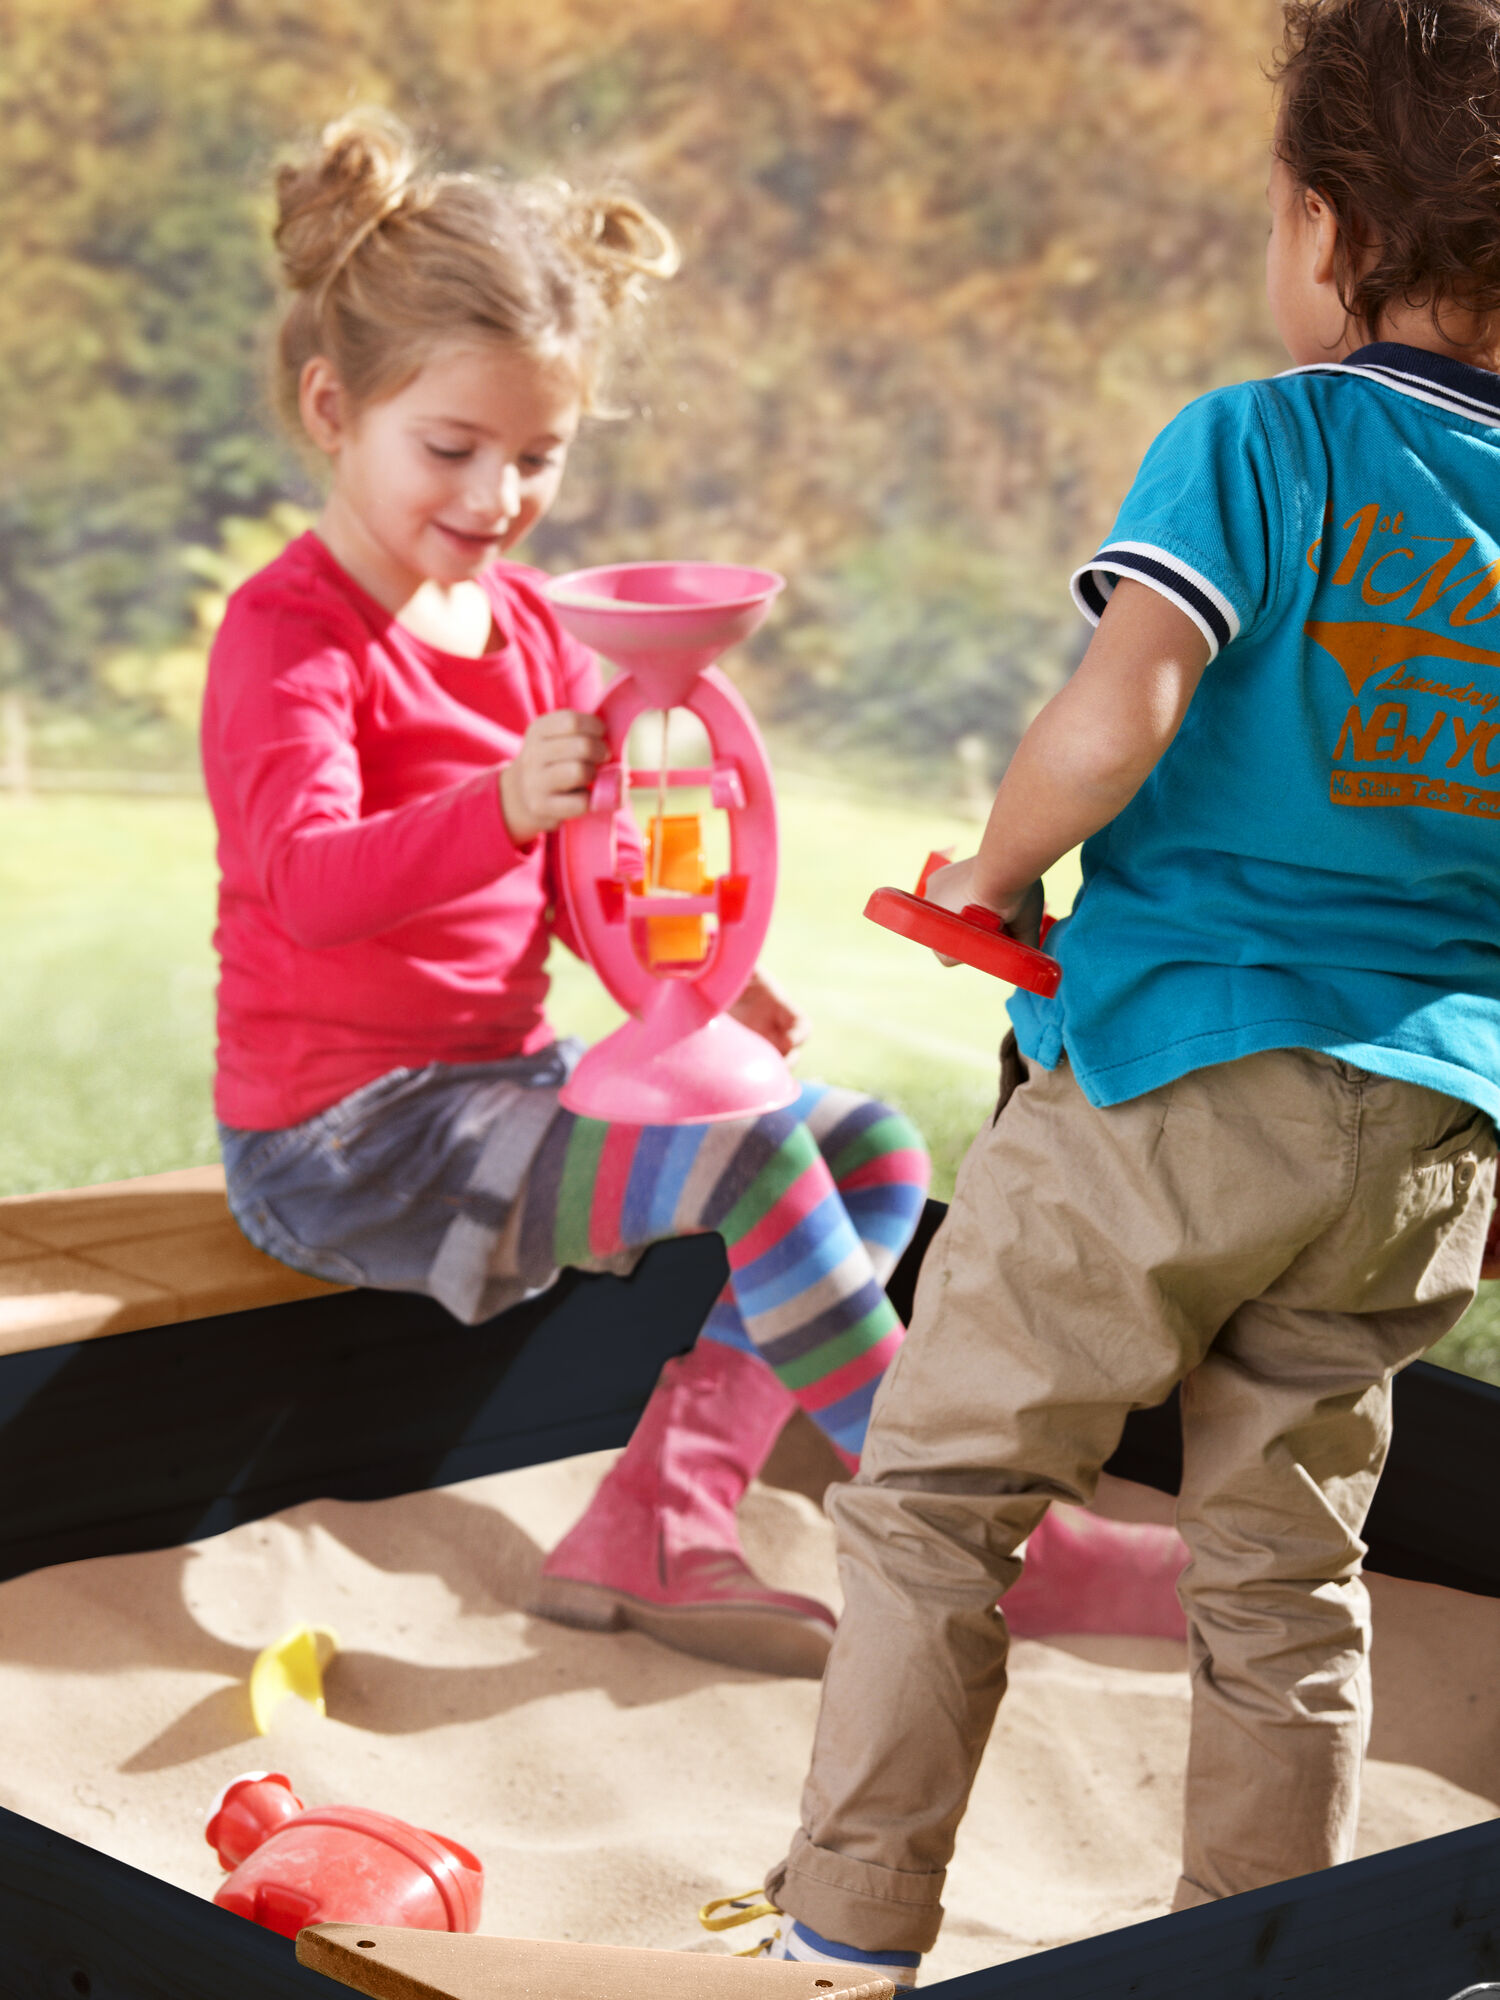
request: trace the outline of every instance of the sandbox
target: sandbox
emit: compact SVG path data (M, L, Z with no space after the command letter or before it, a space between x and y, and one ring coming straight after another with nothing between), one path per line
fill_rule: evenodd
M334 1991L291 1961L291 1946L210 1906L219 1871L201 1836L203 1807L223 1780L250 1766L286 1769L307 1799L372 1805L455 1835L486 1861L485 1932L676 1948L696 1943L695 1904L754 1883L790 1836L818 1690L685 1659L635 1635L587 1635L528 1618L521 1608L542 1554L582 1509L667 1355L688 1345L719 1282L716 1243L703 1239L654 1253L633 1281L589 1280L480 1334L439 1324L422 1301L327 1293L150 1325L160 1306L136 1300L131 1331L14 1349L0 1365L0 1790L0 1994L242 1996ZM1377 1722L1356 1864L1205 1910L1162 1918L1174 1878L1188 1696L1181 1648L1164 1640L1017 1642L1012 1695L983 1768L950 1882L948 1923L923 1979L973 1993L1407 1991L1437 1999L1500 1970L1500 1714L1490 1691L1500 1625L1491 1466L1500 1432L1500 1393L1425 1369L1404 1379L1395 1460L1372 1531L1373 1561L1409 1574L1375 1575ZM343 1647L328 1677L328 1718L287 1702L265 1740L251 1734L245 1676L257 1648L302 1619L334 1625ZM751 1558L777 1582L837 1600L830 1534L810 1494L762 1485L743 1510ZM1169 1418L1133 1423L1107 1504L1124 1514L1159 1515L1172 1474ZM17 1282L28 1218L0 1203L0 1239Z

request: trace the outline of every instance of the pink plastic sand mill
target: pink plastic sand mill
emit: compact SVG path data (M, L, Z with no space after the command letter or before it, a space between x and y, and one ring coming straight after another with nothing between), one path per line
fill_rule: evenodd
M565 1107L580 1115L632 1124L679 1124L757 1115L791 1103L798 1089L782 1059L766 1040L726 1015L753 972L769 925L778 871L776 815L767 752L748 710L713 662L760 625L784 580L772 572L720 564L653 562L586 569L554 580L547 592L560 623L621 670L600 703L609 754L594 776L589 812L561 829L563 887L577 936L608 991L633 1018L588 1051L560 1096ZM626 750L631 726L646 711L690 710L707 734L711 757L704 767L668 768L664 722L660 768L631 768ZM703 790L728 820L729 867L715 877L706 872L700 817L664 812L666 792L683 786ZM637 787L655 790L658 805L643 842L628 800Z

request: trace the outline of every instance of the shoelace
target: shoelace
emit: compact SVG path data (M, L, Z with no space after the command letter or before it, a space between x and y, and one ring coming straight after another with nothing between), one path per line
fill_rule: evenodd
M781 1918L782 1913L758 1888L738 1895L713 1899L701 1907L698 1913L699 1924L707 1931L717 1933L766 1918ZM732 1954L741 1957L767 1956L780 1935L779 1924L777 1930L748 1949Z

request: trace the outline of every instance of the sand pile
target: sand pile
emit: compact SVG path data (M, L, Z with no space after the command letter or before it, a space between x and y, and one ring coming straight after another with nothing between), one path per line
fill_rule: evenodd
M541 1556L585 1507L608 1453L383 1503L315 1503L186 1549L73 1564L0 1585L0 1803L201 1895L211 1895L221 1877L201 1834L205 1806L224 1781L249 1767L284 1769L307 1802L372 1805L456 1836L486 1864L485 1931L673 1947L695 1940L698 1903L755 1884L789 1839L815 1717L816 1685L773 1681L684 1658L636 1636L593 1636L528 1618L520 1609ZM1171 1642L1097 1639L1017 1643L1010 1696L980 1777L949 1885L949 1922L923 1977L934 1980L1162 1913L1174 1882L1188 1705L1183 1649ZM1377 1578L1377 1722L1360 1842L1365 1853L1495 1817L1500 1796L1500 1715L1486 1689L1500 1645L1500 1603ZM829 1527L808 1498L760 1486L743 1510L751 1559L776 1582L838 1601ZM256 1651L302 1621L334 1626L344 1649L327 1676L328 1719L287 1701L268 1739L253 1735L245 1682Z

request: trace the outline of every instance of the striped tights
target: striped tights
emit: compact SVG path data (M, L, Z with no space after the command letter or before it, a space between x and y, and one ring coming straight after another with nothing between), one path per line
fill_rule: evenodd
M522 1197L521 1266L600 1268L663 1238L716 1230L725 1242L731 1274L702 1335L758 1354L847 1459L858 1458L877 1385L905 1336L883 1288L921 1213L930 1167L919 1133L900 1113L859 1093L809 1083L790 1107L758 1118L672 1127L608 1124L559 1111L532 1165Z

